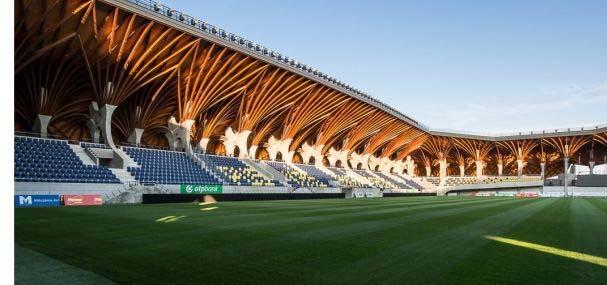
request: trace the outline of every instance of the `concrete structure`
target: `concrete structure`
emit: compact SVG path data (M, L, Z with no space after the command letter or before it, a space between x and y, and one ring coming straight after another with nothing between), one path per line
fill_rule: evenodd
M90 118L88 122L88 126L92 140L97 143L101 142L100 141L100 137L102 137L106 145L110 146L112 148L116 148L113 140L112 133L112 116L117 106L105 104L100 108L97 102L92 102L89 106L89 114ZM111 82L109 82L107 88L110 89L111 87Z
M145 130L144 129L136 128L135 128L132 133L127 140L130 143L138 146L139 145L141 144L141 139L143 134Z
M38 114L36 118L36 120L34 124L33 131L40 134L40 136L46 138L48 134L48 126L52 118L52 116Z

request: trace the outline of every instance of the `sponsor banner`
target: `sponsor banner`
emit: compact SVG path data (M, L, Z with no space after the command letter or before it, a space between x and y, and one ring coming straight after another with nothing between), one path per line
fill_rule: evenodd
M101 195L64 195L62 196L63 200L63 204L66 206L70 206L91 205L102 205L103 201Z
M193 184L181 184L180 187L180 193L183 194L221 194L223 190L223 185L213 185Z
M556 198L564 197L564 193L562 192L550 192L548 193L544 193L540 194L540 197L552 197L550 198L558 197ZM578 196L578 194L575 195Z
M474 192L472 195L476 197L489 197L494 196L495 193L493 192Z
M45 207L60 206L60 195L14 195L14 203L15 207Z
M538 198L539 196L539 194L537 193L527 193L521 192L516 194L515 197L520 198Z

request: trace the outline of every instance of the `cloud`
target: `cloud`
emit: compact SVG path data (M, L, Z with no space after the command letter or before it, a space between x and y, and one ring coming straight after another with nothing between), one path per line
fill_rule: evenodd
M495 96L488 96L474 100L460 107L447 105L436 105L426 113L428 125L442 129L496 133L547 129L567 127L580 127L605 123L605 114L607 103L607 83L597 86L586 88L574 85L542 90L538 95L525 97L515 96L507 98Z

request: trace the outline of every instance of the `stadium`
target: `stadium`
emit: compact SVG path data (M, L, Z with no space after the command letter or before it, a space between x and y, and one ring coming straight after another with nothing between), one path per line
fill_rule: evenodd
M145 0L14 0L14 133L15 283L243 283L493 283L570 283L605 284L607 277L607 125L495 134L435 130L341 80L271 49L156 2Z

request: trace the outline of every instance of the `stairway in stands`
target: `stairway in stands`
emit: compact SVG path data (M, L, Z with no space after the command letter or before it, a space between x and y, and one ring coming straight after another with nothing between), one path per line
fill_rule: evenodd
M89 156L85 151L80 145L70 144L69 145L69 146L72 150L78 157L81 160L84 165L96 165L96 164Z
M135 177L132 176L130 172L125 169L113 168L109 168L109 169L114 175L117 179L119 179L121 183L131 183L136 181Z

